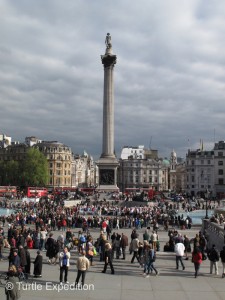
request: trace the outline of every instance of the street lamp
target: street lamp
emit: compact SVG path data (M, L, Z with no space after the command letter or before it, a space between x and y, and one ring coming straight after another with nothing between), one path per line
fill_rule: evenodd
M208 187L205 192L206 207L206 212L205 219L209 219L208 214L208 198L210 193L208 189Z

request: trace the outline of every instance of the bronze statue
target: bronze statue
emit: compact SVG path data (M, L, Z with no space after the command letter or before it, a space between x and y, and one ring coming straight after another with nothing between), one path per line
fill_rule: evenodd
M112 47L111 38L110 32L109 34L108 32L105 40L106 48L108 49Z

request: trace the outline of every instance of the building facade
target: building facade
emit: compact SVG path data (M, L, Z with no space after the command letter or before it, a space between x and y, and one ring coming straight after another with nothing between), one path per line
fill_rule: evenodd
M125 146L122 150L121 155L119 170L119 179L118 186L120 187L120 191L124 192L126 188L135 188L139 189L144 188L151 188L158 191L168 190L168 174L169 170L168 161L158 158L158 154L157 150L145 149L144 146L133 147L129 147Z
M98 185L98 168L93 159L93 158L84 151L83 155L75 155L74 158L73 166L74 172L74 180L75 178L74 186L79 187L94 187Z
M55 141L43 141L36 144L35 143L33 147L37 148L46 157L48 162L49 178L48 187L56 188L57 187L73 187L72 178L72 166L73 154L70 147L67 146L62 143Z
M225 141L220 141L217 143L215 143L214 148L214 182L215 194L220 198L224 198L225 196Z
M215 189L215 184L214 186L215 181L214 160L214 151L205 151L198 149L193 151L189 149L186 158L186 162L187 182L186 191L189 195L196 196L204 196L208 190L212 196L216 196Z

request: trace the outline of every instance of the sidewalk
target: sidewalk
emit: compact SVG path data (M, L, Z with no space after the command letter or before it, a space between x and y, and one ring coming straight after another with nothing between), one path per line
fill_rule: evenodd
M143 271L137 263L130 264L131 255L127 254L126 260L114 260L115 275L112 275L108 269L106 274L102 274L103 263L99 261L99 257L95 257L95 266L91 267L87 273L85 282L86 288L91 290L72 290L70 286L65 290L57 291L59 280L59 266L48 265L44 251L43 254L44 261L43 268L43 277L31 285L22 287L21 300L60 299L95 299L99 300L104 299L110 300L121 299L137 300L138 298L142 298L158 300L187 300L185 299L197 300L201 299L208 300L225 300L225 279L221 279L221 263L219 263L219 276L209 274L209 260L204 261L200 269L200 274L198 278L194 279L194 267L190 259L188 261L184 260L185 270L176 270L175 256L174 253L162 253L165 242L168 241L168 233L163 231L159 231L159 235L161 251L157 253L157 259L154 266L160 271L160 276L150 275L149 279L142 276ZM68 276L69 283L73 285L77 274L75 263L78 256L76 252L72 251L71 265ZM179 231L183 234L187 234L189 238L193 238L200 228L194 228L193 229ZM8 264L8 260L0 262L0 271L7 270ZM117 231L126 234L130 240L131 229L122 229ZM4 290L1 286L0 291L0 299L5 299ZM95 239L99 234L99 230L95 229L92 233ZM36 250L30 250L32 260L36 255ZM142 240L142 235L144 229L138 231L140 234L140 240ZM56 238L61 232L54 232ZM7 257L7 251L3 254ZM33 271L33 264L30 269ZM74 232L78 232L77 228ZM24 290L25 288L31 290Z

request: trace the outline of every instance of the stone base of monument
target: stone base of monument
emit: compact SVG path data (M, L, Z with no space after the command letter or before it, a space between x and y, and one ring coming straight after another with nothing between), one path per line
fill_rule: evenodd
M118 189L117 185L99 185L96 189L96 191L101 192L119 192L119 187Z

